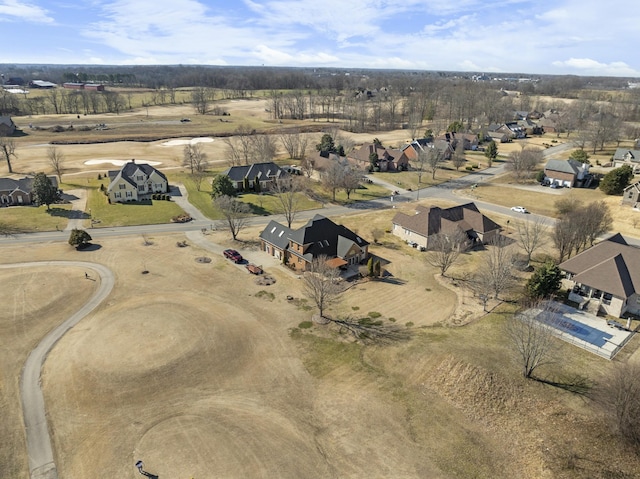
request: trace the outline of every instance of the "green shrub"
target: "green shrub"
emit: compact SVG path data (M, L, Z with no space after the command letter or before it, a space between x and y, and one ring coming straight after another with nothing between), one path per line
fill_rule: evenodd
M405 324L407 328L413 327L414 325L414 323L410 321Z
M381 313L380 313L376 311L371 311L373 312L369 312L368 315L371 318L377 318L381 317Z
M312 321L304 321L300 323L299 323L298 327L301 329L308 329L312 327L313 325Z
M473 167L471 166L467 166L466 165L465 170L469 171L473 171Z

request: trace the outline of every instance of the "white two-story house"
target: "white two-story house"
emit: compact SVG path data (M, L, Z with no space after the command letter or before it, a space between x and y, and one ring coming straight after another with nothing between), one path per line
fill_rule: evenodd
M107 194L111 203L136 201L145 198L154 193L166 193L168 190L168 182L166 176L158 170L147 164L141 163L136 163L134 159L123 165L121 169L108 172L110 183L107 189Z

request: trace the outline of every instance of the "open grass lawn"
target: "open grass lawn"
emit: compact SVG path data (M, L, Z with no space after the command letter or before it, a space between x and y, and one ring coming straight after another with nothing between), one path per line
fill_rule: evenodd
M99 188L100 181L92 179L87 187L88 198L87 203L87 214L90 210L92 219L99 222L93 226L97 228L106 227L169 223L172 217L179 215L183 211L174 201L150 200L142 202L120 203L109 204L107 198Z
M51 205L49 212L46 206L34 207L36 206L20 206L0 208L0 222L13 226L21 231L28 232L51 231L58 229L64 229L67 224L69 213L72 205L66 204Z
M553 194L544 187L531 185L534 190L521 188L516 185L503 185L496 182L477 185L473 192L469 188L465 191L470 197L508 207L516 205L523 206L533 213L557 218L555 203L560 199L572 197L586 203L603 200L609 201L610 198L598 189L587 189L579 188L555 190L559 194Z

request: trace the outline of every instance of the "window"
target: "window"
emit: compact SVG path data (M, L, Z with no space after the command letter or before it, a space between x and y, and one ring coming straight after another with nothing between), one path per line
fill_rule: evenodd
M126 193L126 197L132 197L132 193L131 191L127 191Z
M144 177L141 175L137 175L136 178L136 180L140 181L144 180Z
M126 185L124 184L119 184L119 189L125 189L126 187Z
M121 198L121 193L119 192L115 192L114 196L116 197L114 198Z

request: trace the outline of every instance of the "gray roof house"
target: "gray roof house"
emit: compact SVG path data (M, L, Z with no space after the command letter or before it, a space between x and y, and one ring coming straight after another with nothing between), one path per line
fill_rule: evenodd
M640 167L640 150L631 150L623 148L617 148L612 159L614 168L620 167L624 165L628 165L632 167L635 173Z
M637 208L640 201L640 182L636 182L626 187L623 191L623 195L621 203L624 205L631 205L633 208Z
M261 189L268 189L271 184L277 180L289 175L288 173L273 162L265 162L248 165L233 166L221 173L228 176L236 189L240 190L244 189L245 179L249 184L251 188L255 188L255 182L258 181Z
M16 131L16 127L11 117L7 116L0 116L0 136L11 136Z
M559 268L565 272L572 287L569 295L569 299L579 304L582 309L586 309L596 312L603 312L620 318L626 312L640 315L640 248L628 244L622 235L618 233L597 244L560 264Z
M589 174L589 164L580 162L572 159L566 160L559 160L551 159L546 163L544 170L545 175L548 182L557 184L561 186L571 187L578 186L576 187L588 186Z
M143 163L136 163L134 159L123 165L120 170L112 170L108 172L110 183L106 190L110 203L118 203L136 201L145 198L154 193L167 193L169 188L167 179L164 174L150 165Z
M19 179L9 178L0 178L0 206L29 205L33 203L32 186L33 182L33 178L27 177ZM57 188L58 184L57 178L54 176L49 176L52 185Z
M337 267L360 264L368 258L368 242L344 226L340 225L321 215L315 215L309 222L299 229L293 230L272 220L260 234L261 249L271 255L285 262L293 269L297 271L305 271L309 269L312 261L319 256L326 256L332 266Z

